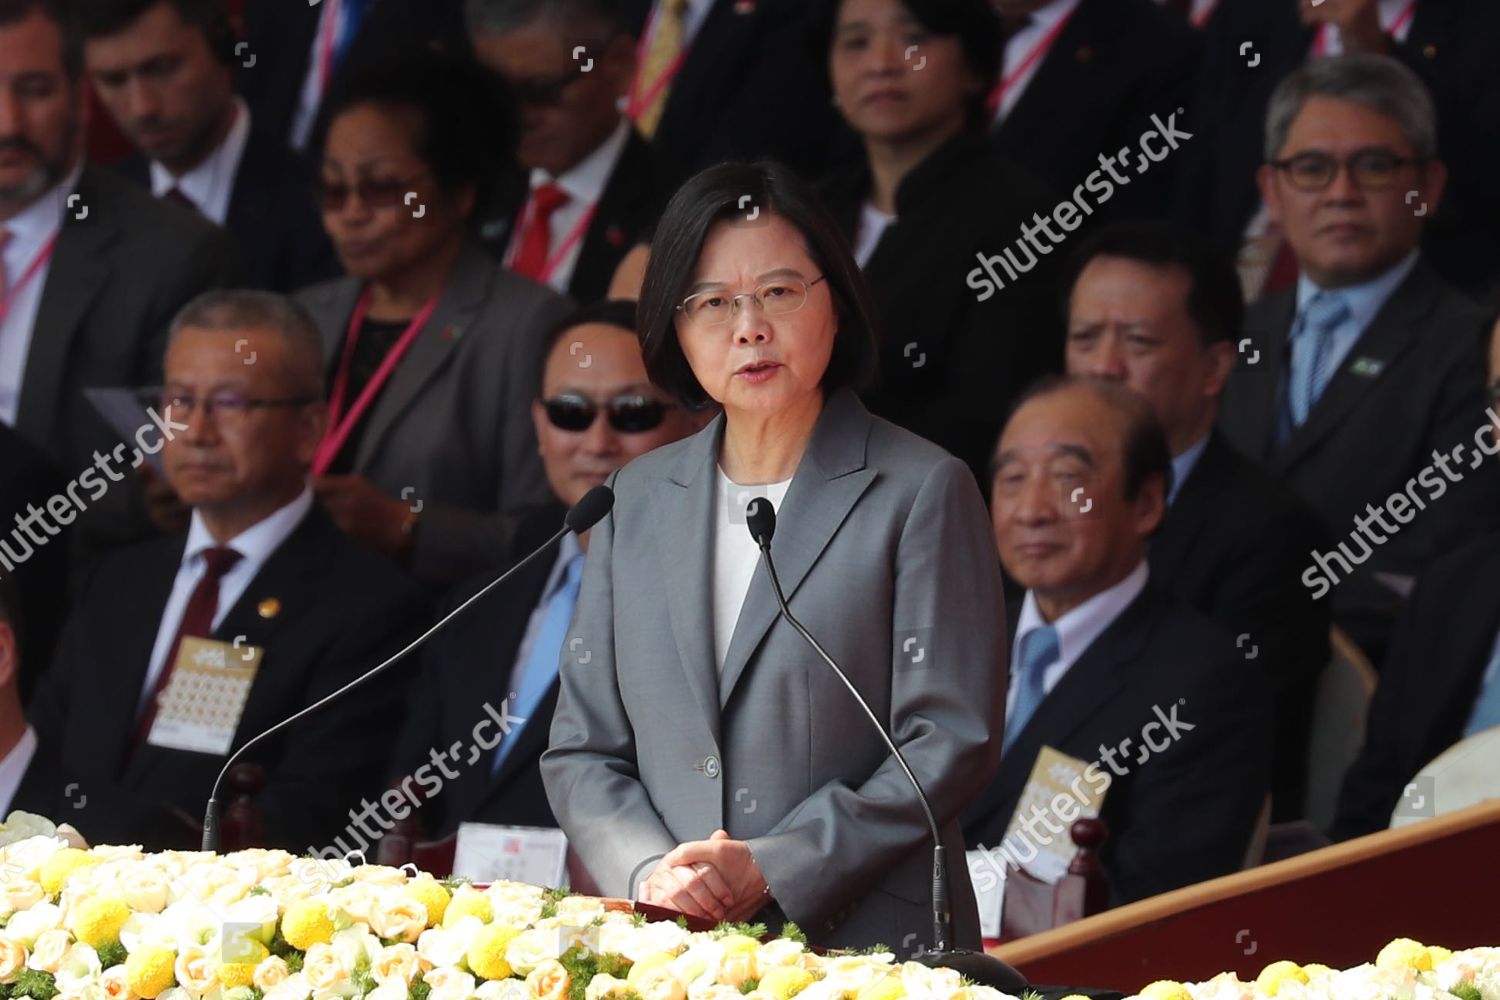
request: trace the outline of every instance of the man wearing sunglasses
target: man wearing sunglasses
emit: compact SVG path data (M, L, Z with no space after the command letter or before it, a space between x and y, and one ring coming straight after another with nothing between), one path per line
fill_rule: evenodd
M1316 59L1289 75L1272 96L1259 184L1269 211L1295 253L1300 274L1296 286L1254 304L1223 399L1220 423L1233 442L1291 484L1322 515L1340 547L1326 555L1310 553L1303 581L1320 598L1330 590L1335 621L1374 657L1382 653L1396 608L1411 578L1437 556L1492 524L1500 487L1500 465L1472 450L1474 430L1485 423L1482 348L1489 317L1430 270L1418 248L1427 216L1438 208L1447 172L1438 159L1432 100L1415 74L1390 57L1356 54ZM1450 470L1436 477L1432 468L1442 460Z
M505 586L435 637L424 651L422 681L393 758L393 789L427 765L428 785L409 783L424 800L419 822L433 836L447 836L465 822L556 827L537 764L548 742L563 635L571 620L589 535L569 535ZM550 331L532 414L553 501L525 513L516 534L516 554L524 553L556 531L567 508L633 458L699 430L712 413L688 411L650 383L634 330L634 302L608 301L579 309ZM429 748L452 749L458 743L456 776L435 788ZM489 727L490 746L466 749L488 703L506 722L508 732ZM498 574L499 566L455 591L455 603L467 598Z

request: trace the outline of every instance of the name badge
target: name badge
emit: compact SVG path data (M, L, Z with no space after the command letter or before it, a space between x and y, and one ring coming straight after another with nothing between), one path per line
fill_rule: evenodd
M1043 745L1019 799L1002 844L1018 865L1035 877L1047 882L1056 882L1065 874L1076 850L1067 830L1078 818L1097 818L1108 786L1107 773L1094 765L1098 776L1092 780L1087 776L1090 764ZM1063 826L1063 832L1054 836L1049 834L1049 826ZM1029 824L1025 821L1038 813L1046 822L1033 819Z
M1353 375L1372 379L1378 376L1383 370L1385 363L1379 359L1365 356L1354 359L1349 368L1349 372Z
M147 742L160 747L221 755L228 754L264 651L261 647L187 636L182 639L171 677L164 691Z
M476 882L516 881L555 888L566 886L567 841L562 830L554 828L467 823L461 824L457 832L453 870L454 876L469 878Z

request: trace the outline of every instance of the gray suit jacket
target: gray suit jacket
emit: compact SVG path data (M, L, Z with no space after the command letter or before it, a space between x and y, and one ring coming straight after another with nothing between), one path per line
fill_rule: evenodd
M514 520L505 513L550 498L528 407L536 395L541 345L547 330L569 311L571 303L546 287L505 270L474 244L461 255L433 314L376 399L352 467L388 495L421 503L412 568L418 578L452 584L504 561L514 529ZM340 358L350 318L363 287L361 280L347 276L306 288L296 296L317 321L330 367Z
M722 413L701 432L633 460L612 477L616 506L592 531L580 597L560 665L560 695L541 768L552 809L601 889L630 897L664 852L721 828L748 843L777 903L818 945L884 944L907 953L931 944L931 838L915 792L842 683L780 616L765 568L757 567L729 646L722 681L715 672L712 613L716 467L725 420ZM791 609L842 666L895 738L930 797L949 855L955 941L978 946L977 911L965 864L958 814L998 767L1008 648L999 567L982 498L966 465L931 443L872 415L847 388L829 396L783 502L772 553Z

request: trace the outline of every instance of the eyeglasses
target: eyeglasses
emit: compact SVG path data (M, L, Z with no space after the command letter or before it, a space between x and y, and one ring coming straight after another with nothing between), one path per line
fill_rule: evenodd
M357 194L361 203L369 208L380 209L396 207L405 204L408 192L412 192L414 184L430 172L423 171L405 180L390 180L362 178L352 185L319 177L314 180L314 191L323 213L336 213L343 209L351 192Z
M582 78L582 74L575 68L550 79L509 79L507 82L516 102L523 105L540 106L554 106L560 103L568 86Z
M233 392L223 391L200 397L184 394L164 394L159 401L172 417L190 418L196 409L201 405L206 416L213 417L217 412L221 419L229 421L243 421L251 410L308 405L316 401L315 397L296 397L281 399L251 398Z
M688 296L676 308L694 325L709 327L725 324L731 319L741 298L752 298L766 316L789 314L805 306L811 287L825 280L826 275L821 275L810 282L797 278L781 278L766 282L752 292L731 295L718 291L707 291Z
M543 405L550 422L559 429L572 432L582 432L593 426L601 409L605 410L610 427L619 433L641 433L653 430L662 425L668 404L655 397L639 394L620 395L607 400L602 406L586 396L568 393L555 396L543 401Z
M1411 165L1424 165L1427 161L1422 158L1402 157L1385 149L1368 149L1359 151L1342 160L1330 154L1319 152L1305 152L1286 159L1268 161L1270 165L1284 172L1293 187L1306 192L1322 191L1333 182L1341 167L1347 169L1355 185L1364 190L1372 191L1386 189L1394 185L1402 168Z

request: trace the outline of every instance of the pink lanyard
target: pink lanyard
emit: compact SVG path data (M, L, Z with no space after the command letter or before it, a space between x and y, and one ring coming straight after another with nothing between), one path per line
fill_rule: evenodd
M1395 38L1407 25L1413 18L1417 0L1412 0L1384 29L1385 33ZM1320 25L1316 35L1313 50L1315 55L1321 56L1326 54L1328 49L1328 41L1327 34L1329 25L1325 23Z
M60 234L55 232L26 268L19 279L7 289L5 296L0 301L0 323L4 322L17 296L27 283L31 281L51 257Z
M1005 97L1014 86L1050 49L1077 9L1076 7L1054 25L1054 26L1025 56L1015 70L1004 77L992 91L987 100L987 106L992 116L1002 108Z
M1211 18L1217 6L1217 0L1216 0L1205 5L1198 13L1190 15L1190 21L1193 27L1198 28L1203 28Z
M591 222L598 205L598 200L591 203L581 218L563 239L558 248L547 260L536 279L544 284L549 283L557 268L573 247L583 236ZM528 200L521 226L517 227L515 239L507 253L507 268L511 265L535 213L535 198Z
M626 116L634 122L652 105L660 94L671 82L682 68L686 50L679 52L673 60L649 86L644 96L640 92L641 79L639 72L632 83L627 101ZM644 68L654 27L656 11L653 9L637 48L637 65Z
M370 302L372 291L368 286L361 296L350 319L344 349L330 399L328 429L316 450L311 469L315 475L321 475L329 468L351 432L431 316L441 295L436 295L425 304L391 348L345 416L344 410L349 374L356 345Z

